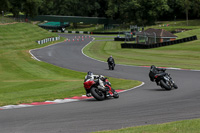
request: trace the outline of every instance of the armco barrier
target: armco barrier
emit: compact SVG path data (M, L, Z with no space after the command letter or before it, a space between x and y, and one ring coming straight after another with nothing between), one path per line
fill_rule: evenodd
M131 48L142 49L146 49L155 48L159 47L172 45L186 42L190 41L197 40L197 36L196 35L194 36L189 37L176 40L172 41L165 42L152 44L144 44L130 43L123 43L121 44L121 48Z
M60 40L60 36L56 37L52 37L40 40L36 41L38 44L42 44L53 41Z

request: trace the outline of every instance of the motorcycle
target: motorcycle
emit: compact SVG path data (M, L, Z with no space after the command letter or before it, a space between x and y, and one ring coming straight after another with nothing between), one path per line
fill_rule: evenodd
M102 89L102 87L100 87L99 82L100 79L98 79L100 78L96 79L93 81L88 81L84 82L84 86L86 90L87 89L92 95L96 100L101 101L107 98L111 97L115 98L119 98L119 94L111 87L111 84L106 77L104 80L104 85L106 89Z
M113 62L109 62L108 65L109 66L109 70L114 70L115 64Z
M155 71L156 68L151 67L149 74L150 79L152 82L156 81L157 85L162 86L160 87L166 90L170 90L174 88L174 89L178 89L178 87L172 79L170 75L171 74L169 74L165 72L167 70L165 69L161 69L157 68L159 71L160 72L156 74Z

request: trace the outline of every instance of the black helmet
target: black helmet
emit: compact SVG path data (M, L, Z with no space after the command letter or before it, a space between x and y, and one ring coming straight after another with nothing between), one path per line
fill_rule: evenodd
M153 65L152 64L151 69L155 69L156 67L157 66Z
M90 71L88 71L87 75L92 75L94 74Z

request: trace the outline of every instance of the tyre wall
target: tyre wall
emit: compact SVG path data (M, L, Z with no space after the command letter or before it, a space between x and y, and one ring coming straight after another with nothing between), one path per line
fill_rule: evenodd
M191 41L196 40L197 40L197 36L195 36L197 35L185 38L179 39L172 41L165 42L152 44L144 44L130 43L123 43L121 44L121 48L131 48L146 49L155 48L160 47L172 45L182 43Z

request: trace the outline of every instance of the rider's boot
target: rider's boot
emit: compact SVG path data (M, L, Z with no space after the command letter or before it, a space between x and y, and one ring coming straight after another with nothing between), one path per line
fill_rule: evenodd
M156 83L159 87L160 84L158 80L155 80Z
M110 90L109 87L105 87L106 93L107 98L108 97L111 97L115 94L110 94ZM112 92L111 91L111 93L112 93Z
M86 91L86 96L89 97L93 96L90 94L92 93L87 93Z
M108 92L110 91L106 91L106 96L108 97L112 97L112 95Z

